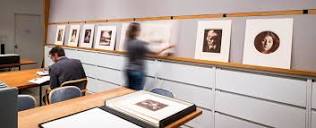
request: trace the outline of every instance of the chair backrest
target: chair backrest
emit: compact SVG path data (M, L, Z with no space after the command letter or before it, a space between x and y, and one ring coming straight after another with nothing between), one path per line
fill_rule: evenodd
M173 98L174 97L173 93L167 90L159 88L154 88L156 89L151 90L151 92L161 95Z
M73 80L67 81L62 83L61 86L61 87L70 86L75 86L79 88L83 94L84 95L86 90L87 82L87 78L81 78L83 79Z
M18 90L15 88L4 88L0 89L0 102L1 100L0 107L0 122L1 128L17 128L17 123L18 125L17 118L18 113L17 108L17 100Z
M49 94L49 103L54 103L63 101L74 98L82 96L81 90L78 87L74 86L68 86L64 87L60 87L52 90Z
M36 106L36 101L34 97L29 95L18 95L17 104L18 102L17 107L18 105L18 111L21 111L33 108Z

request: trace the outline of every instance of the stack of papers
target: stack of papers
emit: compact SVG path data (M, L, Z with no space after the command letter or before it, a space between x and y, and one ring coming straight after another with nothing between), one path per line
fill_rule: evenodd
M42 77L36 78L29 81L29 82L37 84L41 84L49 81L50 80L50 76L44 76Z
M37 75L41 76L45 76L49 75L49 72L47 71L39 71L38 70Z
M0 81L0 88L6 88L7 87L5 83Z

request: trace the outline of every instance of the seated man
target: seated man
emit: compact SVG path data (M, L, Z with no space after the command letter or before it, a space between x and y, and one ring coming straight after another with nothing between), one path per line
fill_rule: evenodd
M64 82L72 80L76 80L84 78L86 78L86 75L81 62L79 61L81 60L71 59L65 57L65 53L63 48L57 46L53 48L52 48L49 53L50 57L55 63L49 67L50 83L50 88L53 89L57 87L61 87L59 86Z

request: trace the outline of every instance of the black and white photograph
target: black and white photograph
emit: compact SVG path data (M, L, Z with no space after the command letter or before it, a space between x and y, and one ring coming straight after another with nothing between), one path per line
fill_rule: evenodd
M80 36L80 41L79 46L81 47L88 48L92 48L94 36L94 31L95 25L93 24L85 24L84 26L83 24L82 30Z
M279 19L251 19L246 21L246 28L244 48L243 59L243 64L255 65L262 66L272 67L277 68L290 69L291 65L292 44L293 28L293 18L281 18Z
M100 32L102 33L101 34L99 44L101 46L109 46L111 42L111 38L112 32L111 30L107 31L108 30L104 30Z
M150 99L146 99L146 100L136 103L136 105L137 105L144 108L148 109L152 111L156 111L164 108L168 106L167 105L159 102L157 101L155 101Z
M68 39L68 44L66 45L76 47L78 46L79 37L80 25L70 25L70 27Z
M204 60L215 61L228 62L229 60L230 41L231 35L231 20L215 20L213 21L199 21L198 24L198 29L196 42L195 53L195 59L200 59Z
M203 48L203 52L218 53L220 53L221 49L222 30L220 29L206 29L204 32L204 39Z
M96 40L95 38L94 48L99 49L110 50L114 50L115 45L116 33L116 26L98 26Z
M57 45L63 45L64 44L65 30L66 26L64 25L58 25L57 28L56 33L55 40L54 44Z
M86 43L89 43L90 41L92 30L91 29L87 29L86 31L85 29L84 36L84 41L82 42Z

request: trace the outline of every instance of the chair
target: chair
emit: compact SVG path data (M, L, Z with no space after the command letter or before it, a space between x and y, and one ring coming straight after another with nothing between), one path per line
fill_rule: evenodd
M166 96L171 98L175 98L174 97L173 93L167 90L159 88L154 88L156 89L151 90L151 92L161 95Z
M83 79L73 80L67 81L62 83L61 86L61 87L70 86L74 86L78 87L81 91L83 96L84 96L87 90L86 89L88 80L87 82L87 78L81 78Z
M82 96L82 92L81 91L78 87L72 86L68 86L66 87L60 87L52 90L49 94L48 103L55 103L67 100L78 97Z
M17 103L18 109L18 111L21 111L33 108L36 106L36 101L34 97L29 95L18 95Z

